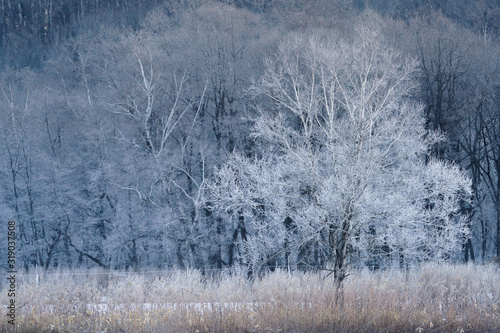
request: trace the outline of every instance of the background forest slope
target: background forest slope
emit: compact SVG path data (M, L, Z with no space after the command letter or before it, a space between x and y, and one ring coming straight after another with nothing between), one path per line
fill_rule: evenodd
M447 260L488 262L500 256L500 1L472 1L416 0L412 1L250 0L246 1L92 0L85 1L53 0L0 0L0 220L18 220L18 266L28 270L37 267L144 269L184 268L215 269L243 266L254 272L266 267L327 267L331 262L333 250L324 245L329 236L320 233L296 243L299 235L315 233L300 227L300 217L273 216L261 198L247 197L253 201L247 208L226 202L224 208L216 194L226 166L236 162L235 158L260 160L274 148L255 134L265 132L256 120L263 109L271 109L277 101L260 96L256 91L274 97L275 87L265 86L270 73L290 73L291 67L279 72L270 60L281 54L296 55L303 51L290 43L312 35L319 45L353 45L377 30L373 40L391 49L391 59L405 59L409 62L377 64L379 73L399 73L411 67L411 86L398 95L422 114L422 127L444 137L430 145L424 157L425 162L441 161L461 167L470 180L470 193L460 201L459 210L441 220L463 221L460 247L446 253ZM363 254L347 243L344 250L357 259L355 264L373 269L421 262L433 257L435 249L412 242L425 255L412 257L401 248L391 247L376 225L353 235L353 242L364 242ZM313 180L295 184L293 194L301 204L314 198ZM352 66L358 49L345 47L344 66ZM278 226L271 230L258 229L271 219ZM318 67L300 63L298 73ZM293 118L282 120L294 128L301 127ZM280 243L266 243L279 232ZM363 38L359 39L361 25L369 28ZM391 191L378 194L390 198Z

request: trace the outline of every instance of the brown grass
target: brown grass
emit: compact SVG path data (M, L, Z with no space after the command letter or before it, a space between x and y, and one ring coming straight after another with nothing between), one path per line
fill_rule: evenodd
M40 276L38 282L34 275L18 275L17 314L17 326L14 330L3 315L0 330L10 332L500 332L500 272L497 266L446 266L428 265L407 273L395 271L377 273L355 272L346 280L344 291L345 302L342 309L335 304L335 290L331 277L325 278L325 273L275 272L252 282L237 274L224 274L209 280L196 271L140 274L101 272L97 271L48 273ZM7 292L4 286L0 296L0 304L8 304ZM97 304L107 304L107 309L102 312Z

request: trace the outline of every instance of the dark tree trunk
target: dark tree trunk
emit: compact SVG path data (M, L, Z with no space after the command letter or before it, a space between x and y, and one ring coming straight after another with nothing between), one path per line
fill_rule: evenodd
M233 233L232 241L229 247L228 258L228 264L230 267L233 266L234 262L234 252L237 241L239 226L237 226Z
M333 268L334 281L336 289L336 302L338 306L343 307L344 299L343 286L343 282L347 275L346 265L347 259L347 247L350 225L352 214L348 208L348 213L341 223L341 229L337 231L334 226L330 226L329 233L329 242L334 262L334 270Z
M222 269L223 262L222 259L222 247L220 243L221 239L222 231L222 218L218 217L216 220L217 226L216 224L217 239L218 245L217 243L216 257L215 255L216 264L218 269Z
M497 209L496 228L496 257L499 258L500 258L500 197L498 202L497 200Z
M471 239L469 238L464 245L464 258L465 262L469 262L469 259L473 261L475 261L475 257L474 253ZM470 253L470 258L469 256Z

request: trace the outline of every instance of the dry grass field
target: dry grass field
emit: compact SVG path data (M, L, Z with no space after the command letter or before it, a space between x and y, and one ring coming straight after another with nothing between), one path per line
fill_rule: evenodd
M139 274L92 271L70 271L33 275L18 275L17 313L15 330L3 317L0 328L2 332L385 332L500 332L500 271L498 266L448 266L429 265L407 272L391 271L372 273L365 271L354 272L347 278L344 289L344 307L335 305L335 290L331 277L325 278L326 273L274 272L251 282L238 274L222 274L215 278L209 278L196 271ZM2 285L0 304L8 303L6 286Z

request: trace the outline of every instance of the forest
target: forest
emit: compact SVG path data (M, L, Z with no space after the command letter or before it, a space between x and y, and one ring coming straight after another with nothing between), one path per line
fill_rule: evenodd
M331 269L337 282L342 282L352 267L367 267L373 270L411 266L432 261L492 263L500 254L500 1L404 0L377 1L343 0L183 0L0 0L0 220L17 222L17 266L25 270L65 268L99 268L137 271L192 268L202 270L244 269L250 275L277 268L290 270Z

